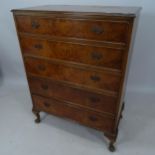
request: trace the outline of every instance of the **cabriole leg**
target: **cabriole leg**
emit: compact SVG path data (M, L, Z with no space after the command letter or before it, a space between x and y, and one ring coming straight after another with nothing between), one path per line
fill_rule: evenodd
M110 141L109 144L108 148L110 152L115 152L116 149L114 144L115 144L117 138L118 130L116 132L112 134L108 133L104 134L109 140Z
M114 142L110 142L109 145L109 151L114 152L115 152L116 149L114 145Z
M37 118L35 120L36 123L40 123L41 122L40 117L40 115L38 111L36 114L35 114Z
M40 123L41 121L39 112L35 111L33 111L34 115L36 116L35 123Z
M124 101L122 106L120 118L121 120L123 118L123 114L125 103Z

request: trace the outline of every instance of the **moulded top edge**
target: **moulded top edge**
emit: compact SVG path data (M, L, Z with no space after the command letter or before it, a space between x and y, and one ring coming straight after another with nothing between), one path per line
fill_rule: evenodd
M57 13L55 12L68 14L71 13L76 13L93 14L97 15L96 14L115 16L125 16L134 17L138 15L141 9L141 7L130 7L112 6L93 6L75 5L46 5L44 6L39 6L26 8L18 9L14 9L10 11L15 12L27 12L25 11L32 12L38 12L53 13Z

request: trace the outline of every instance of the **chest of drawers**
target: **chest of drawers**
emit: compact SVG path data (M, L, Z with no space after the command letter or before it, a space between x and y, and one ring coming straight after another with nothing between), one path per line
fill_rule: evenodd
M109 147L110 151L115 151L114 143L115 143L118 131L118 125L122 115L122 111L124 106L123 101L130 59L132 52L132 47L136 29L136 25L140 9L135 7L113 7L81 6L44 6L42 7L37 7L12 10L13 12L25 67L28 81L33 103L33 112L37 117L36 122L40 123L40 117L39 113L42 111L55 115L71 119L81 124L103 131L105 135L110 141Z

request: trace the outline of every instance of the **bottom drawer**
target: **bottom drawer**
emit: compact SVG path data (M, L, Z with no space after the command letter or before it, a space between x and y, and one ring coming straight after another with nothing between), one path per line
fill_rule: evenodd
M33 96L33 101L34 109L38 111L42 111L56 115L74 120L79 123L90 127L98 129L102 131L106 131L111 132L114 124L114 119L111 118L107 116L101 116L94 112L85 110L78 107L72 106L67 103L53 99L46 98L34 95Z

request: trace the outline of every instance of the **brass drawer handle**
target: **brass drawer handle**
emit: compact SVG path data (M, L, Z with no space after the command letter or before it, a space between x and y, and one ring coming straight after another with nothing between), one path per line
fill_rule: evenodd
M90 76L91 80L92 80L96 82L100 81L100 77L95 75L92 75Z
M32 21L31 25L33 29L38 29L40 26L40 24L35 21Z
M104 31L101 27L97 26L93 26L91 30L92 32L98 34L102 34Z
M48 90L48 85L42 84L41 87L42 89L47 90Z
M91 54L92 59L99 60L104 56L100 53L94 52L93 52Z
M96 103L100 101L100 99L94 96L92 96L91 98L90 96L90 101L94 103Z
M36 44L35 43L34 48L39 49L37 50L43 49L43 46L40 44Z
M41 71L45 71L46 69L46 67L42 65L38 65L38 69Z
M98 120L97 117L93 116L89 116L89 119L94 122Z
M49 106L50 108L50 104L46 102L44 102L44 106L48 108Z

